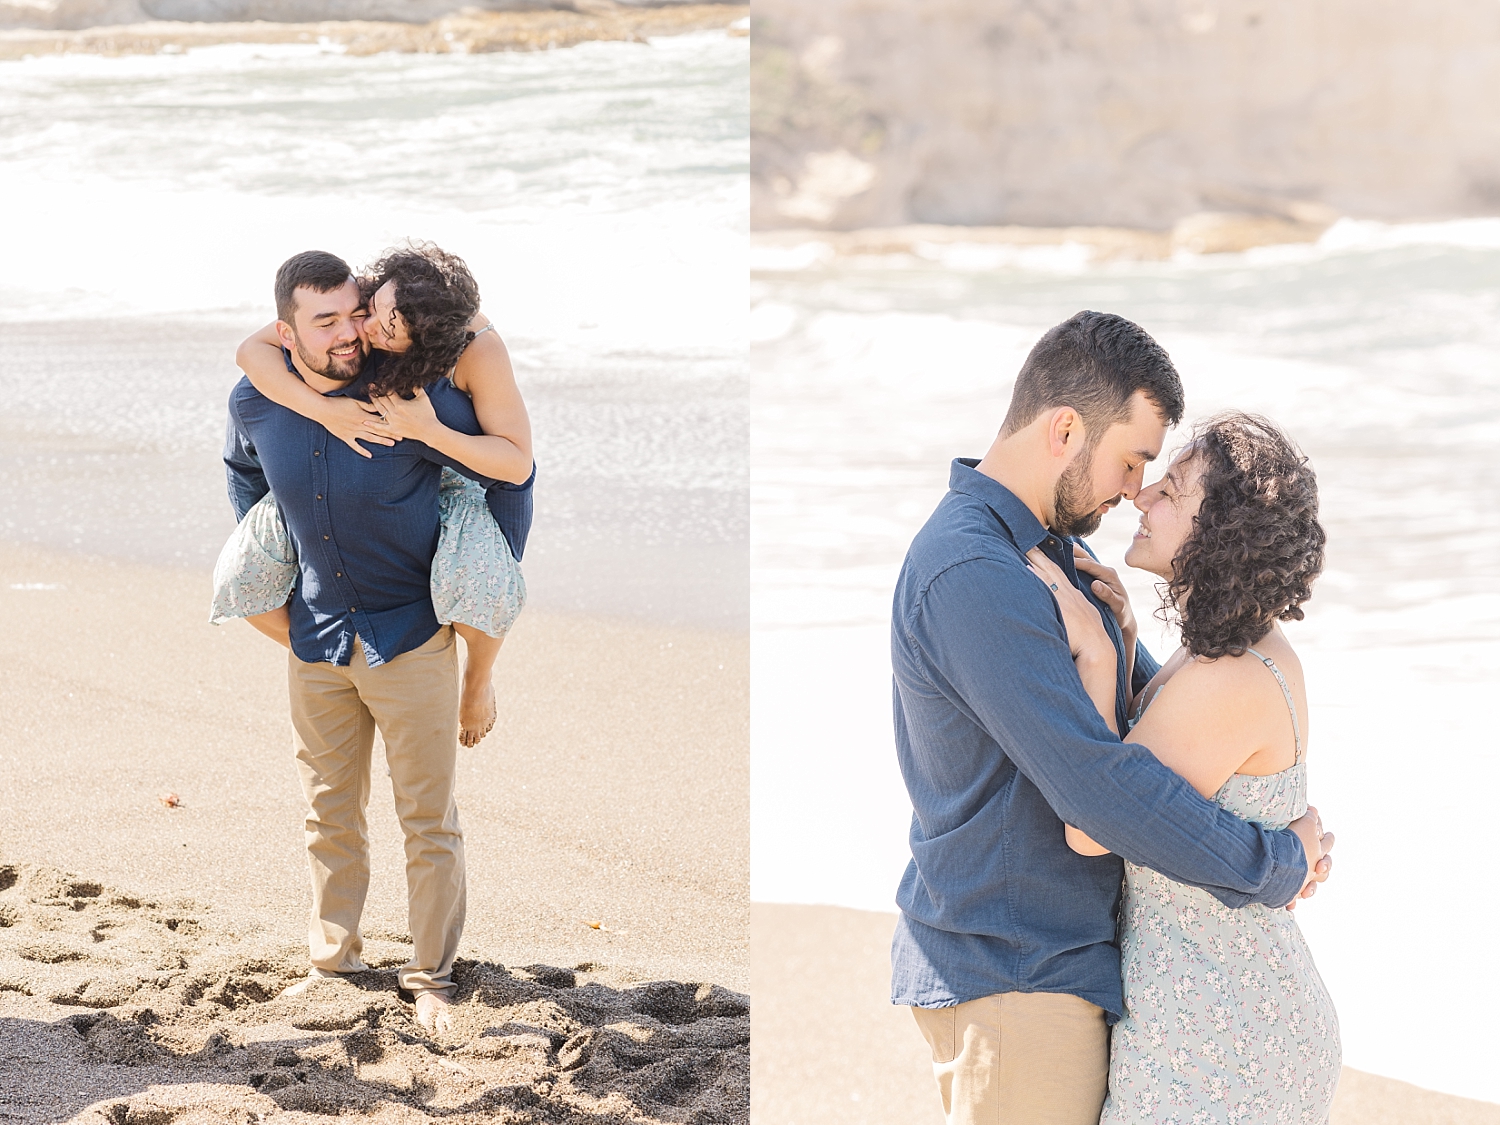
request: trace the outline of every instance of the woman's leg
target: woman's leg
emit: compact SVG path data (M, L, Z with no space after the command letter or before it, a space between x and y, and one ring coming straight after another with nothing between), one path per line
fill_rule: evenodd
M290 648L289 631L289 609L284 605L278 609L244 618L256 630L285 647Z
M459 742L466 747L476 746L490 731L496 722L497 710L492 678L494 666L503 642L503 637L492 637L472 626L454 622L455 631L464 639L466 652L459 710L460 729Z

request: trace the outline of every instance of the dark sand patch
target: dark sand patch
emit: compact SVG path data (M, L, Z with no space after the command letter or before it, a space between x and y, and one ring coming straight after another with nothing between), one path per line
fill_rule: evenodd
M305 972L305 948L259 930L238 931L195 902L151 900L37 864L0 865L0 1052L8 1080L0 1094L0 1120L33 1123L72 1120L127 1125L267 1120L274 1117L359 1118L372 1122L684 1122L749 1122L749 998L714 984L662 981L620 986L596 965L507 967L491 962L460 960L451 1030L433 1037L416 1023L410 998L396 988L395 969L409 952L400 942L376 938L367 945L368 972L317 983L293 1000L278 995Z

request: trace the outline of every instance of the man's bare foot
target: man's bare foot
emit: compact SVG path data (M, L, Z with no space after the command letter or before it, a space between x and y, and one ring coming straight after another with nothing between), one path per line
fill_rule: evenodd
M341 974L316 968L311 968L307 977L291 985L278 994L278 998L294 998L302 996L314 985L320 980L337 978Z
M449 1016L450 1001L445 993L437 990L425 990L417 994L415 1001L417 1022L430 1033L448 1032L451 1028Z
M459 710L460 730L459 738L460 744L466 747L476 746L494 727L497 717L497 709L493 682L487 678L480 683L470 684L466 679L461 697Z

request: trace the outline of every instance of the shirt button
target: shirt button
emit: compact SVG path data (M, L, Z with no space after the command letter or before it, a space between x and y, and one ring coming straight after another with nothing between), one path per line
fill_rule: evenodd
M322 537L325 541L329 540L330 536L326 534Z
M356 607L350 607L350 612L353 613L358 612Z
M313 455L316 456L314 457L320 456L320 451L314 451Z
M317 500L321 500L323 499L323 495L321 494L317 494L316 498Z
M342 572L336 572L336 577L342 577Z

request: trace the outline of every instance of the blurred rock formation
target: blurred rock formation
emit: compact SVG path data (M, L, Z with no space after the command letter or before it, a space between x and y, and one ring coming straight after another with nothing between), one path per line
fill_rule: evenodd
M397 22L421 24L468 9L484 12L505 12L558 10L590 13L617 7L664 7L703 0L0 0L0 28L70 30L153 21L236 22L259 21L294 23L346 20Z
M752 36L752 226L838 230L923 224L1125 227L1170 232L1170 245L1201 252L1312 238L1340 213L1390 219L1453 217L1500 212L1500 6L1487 0L821 0L755 0Z
M77 53L108 55L171 53L226 43L333 43L355 56L392 52L427 53L482 53L563 48L590 41L647 41L652 37L722 28L730 36L747 35L748 5L716 1L707 3L681 3L656 7L600 5L585 10L565 9L488 11L471 8L424 23L352 19L311 22L195 22L164 20L95 26L79 30L0 29L0 60L50 54Z

